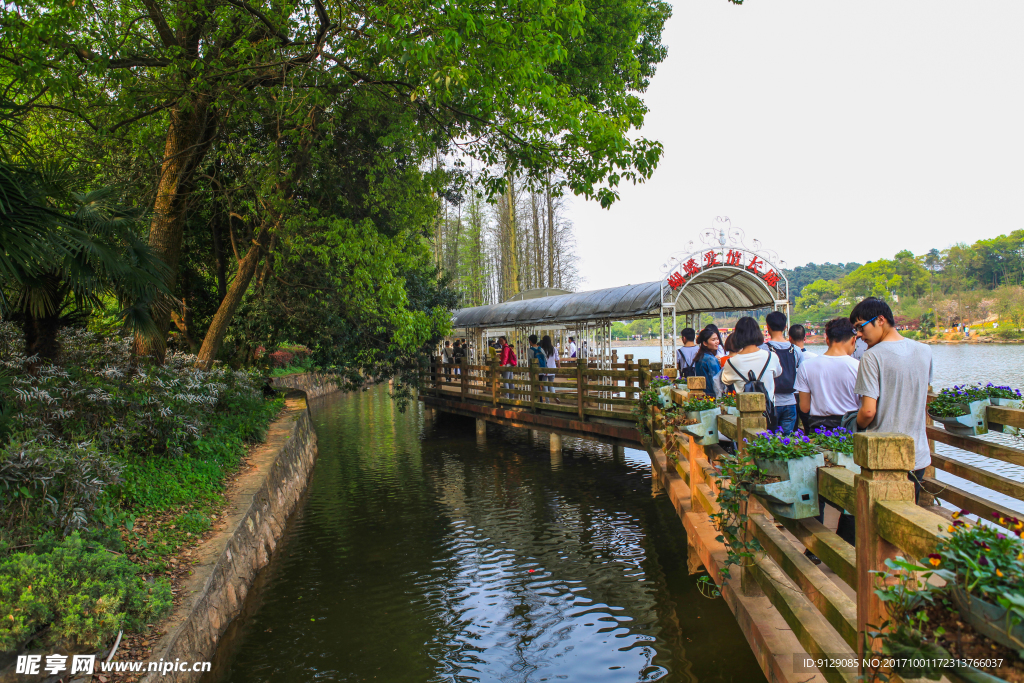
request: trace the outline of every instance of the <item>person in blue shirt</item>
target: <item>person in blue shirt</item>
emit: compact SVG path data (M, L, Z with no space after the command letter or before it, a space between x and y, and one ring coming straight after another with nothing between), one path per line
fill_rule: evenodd
M698 350L694 364L696 376L706 378L705 394L714 399L718 394L715 378L721 373L721 366L716 358L720 342L717 331L705 329L697 337Z

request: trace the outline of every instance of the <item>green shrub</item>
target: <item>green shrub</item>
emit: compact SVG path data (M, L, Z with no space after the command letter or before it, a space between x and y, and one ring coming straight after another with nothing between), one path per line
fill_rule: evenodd
M907 330L899 332L903 337L914 340L918 339L920 335L917 330Z
M1014 340L1021 339L1023 335L1019 330L1015 330L1008 327L1000 327L994 333L996 337L1006 340Z
M177 529L188 533L201 534L205 532L211 528L212 524L211 520L209 516L197 510L192 510L177 517L174 522Z
M0 628L0 651L11 651L38 637L38 646L54 645L64 640L92 646L99 646L121 630L138 630L148 622L165 614L171 606L170 585L163 578L150 585L138 575L138 568L126 558L112 554L96 545L86 543L76 531L44 552L11 554L0 560L0 612L5 618Z

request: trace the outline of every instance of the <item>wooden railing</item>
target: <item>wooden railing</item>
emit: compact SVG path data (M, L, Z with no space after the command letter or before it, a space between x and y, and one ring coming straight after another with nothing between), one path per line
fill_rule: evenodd
M421 384L421 392L428 395L489 403L495 407L506 406L535 412L546 411L563 414L572 419L585 420L589 417L632 420L638 394L650 386L650 378L661 373L661 365L642 359L635 363L628 354L625 361L602 368L592 361L580 359L556 368L540 368L534 360L528 367L500 366L496 359L485 365L474 365L465 360L458 364L444 364L438 359L432 359ZM676 371L670 368L669 372L673 377Z
M746 539L755 538L763 549L751 564L738 569L743 595L765 595L778 610L810 656L851 657L874 645L866 635L887 620L884 605L874 593L878 575L871 572L885 571L885 560L899 556L916 561L934 551L948 521L933 508L926 508L914 503L914 487L907 474L914 467L915 449L913 438L900 434L862 433L854 434L854 460L861 468L860 475L840 466L818 469L818 492L831 503L854 514L856 521L856 545L851 545L813 518L795 520L772 516L750 496L747 505ZM695 438L675 439L666 435L662 412L655 410L649 425L657 448L670 444L669 461L690 489L689 514L710 515L719 512L718 494L729 482L722 477L716 463L730 456L719 446L700 446ZM764 397L758 393L738 395L739 416L718 416L719 432L736 443L741 455L744 451L744 438L751 439L764 428ZM937 467L1022 500L1024 485L945 457L933 455ZM1023 451L969 437L958 437L929 426L929 438L1002 461L1024 464ZM993 519L990 512L1006 509L929 477L925 483L938 497ZM996 423L1024 427L1024 411L992 407L989 416ZM824 667L821 671L828 681L854 681L856 674ZM835 576L855 592L855 598L803 552L810 549ZM691 393L703 390L703 378L689 378ZM673 401L680 404L686 395L673 391Z

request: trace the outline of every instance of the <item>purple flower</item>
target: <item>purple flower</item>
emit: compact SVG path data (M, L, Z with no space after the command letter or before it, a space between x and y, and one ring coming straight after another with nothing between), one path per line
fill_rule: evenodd
M1004 534L1000 533L997 533L996 536L998 540L1003 540L1007 538Z
M979 559L979 565L984 566L988 566L989 562L985 556L981 556Z
M789 446L791 442L792 441L788 438L783 438L782 441L783 445Z

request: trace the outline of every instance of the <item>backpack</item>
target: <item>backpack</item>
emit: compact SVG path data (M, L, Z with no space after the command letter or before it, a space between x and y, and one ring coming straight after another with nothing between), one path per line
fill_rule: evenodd
M772 357L771 351L769 354L765 364L755 379L753 370L749 370L742 391L745 393L762 393L765 398L765 404L766 408L763 414L765 416L767 429L771 431L775 430L778 426L778 420L776 415L774 402L768 393L767 389L761 380L769 365ZM741 378L743 375L734 365L730 359L726 361Z
M518 366L518 359L514 349L511 345L508 346L509 352L508 366Z
M775 386L776 394L790 394L794 393L795 382L797 370L797 363L794 349L796 348L791 344L789 349L781 350L768 343L767 345L770 352L774 352L778 356L782 370L782 374L775 378Z
M538 346L537 348L531 347L530 351L532 356L537 360L539 367L543 368L547 368L547 357L543 350Z
M685 364L685 356L680 347L677 352L681 374L682 378L692 377L696 376L696 370L695 366L696 360L696 354L694 355L692 364Z

